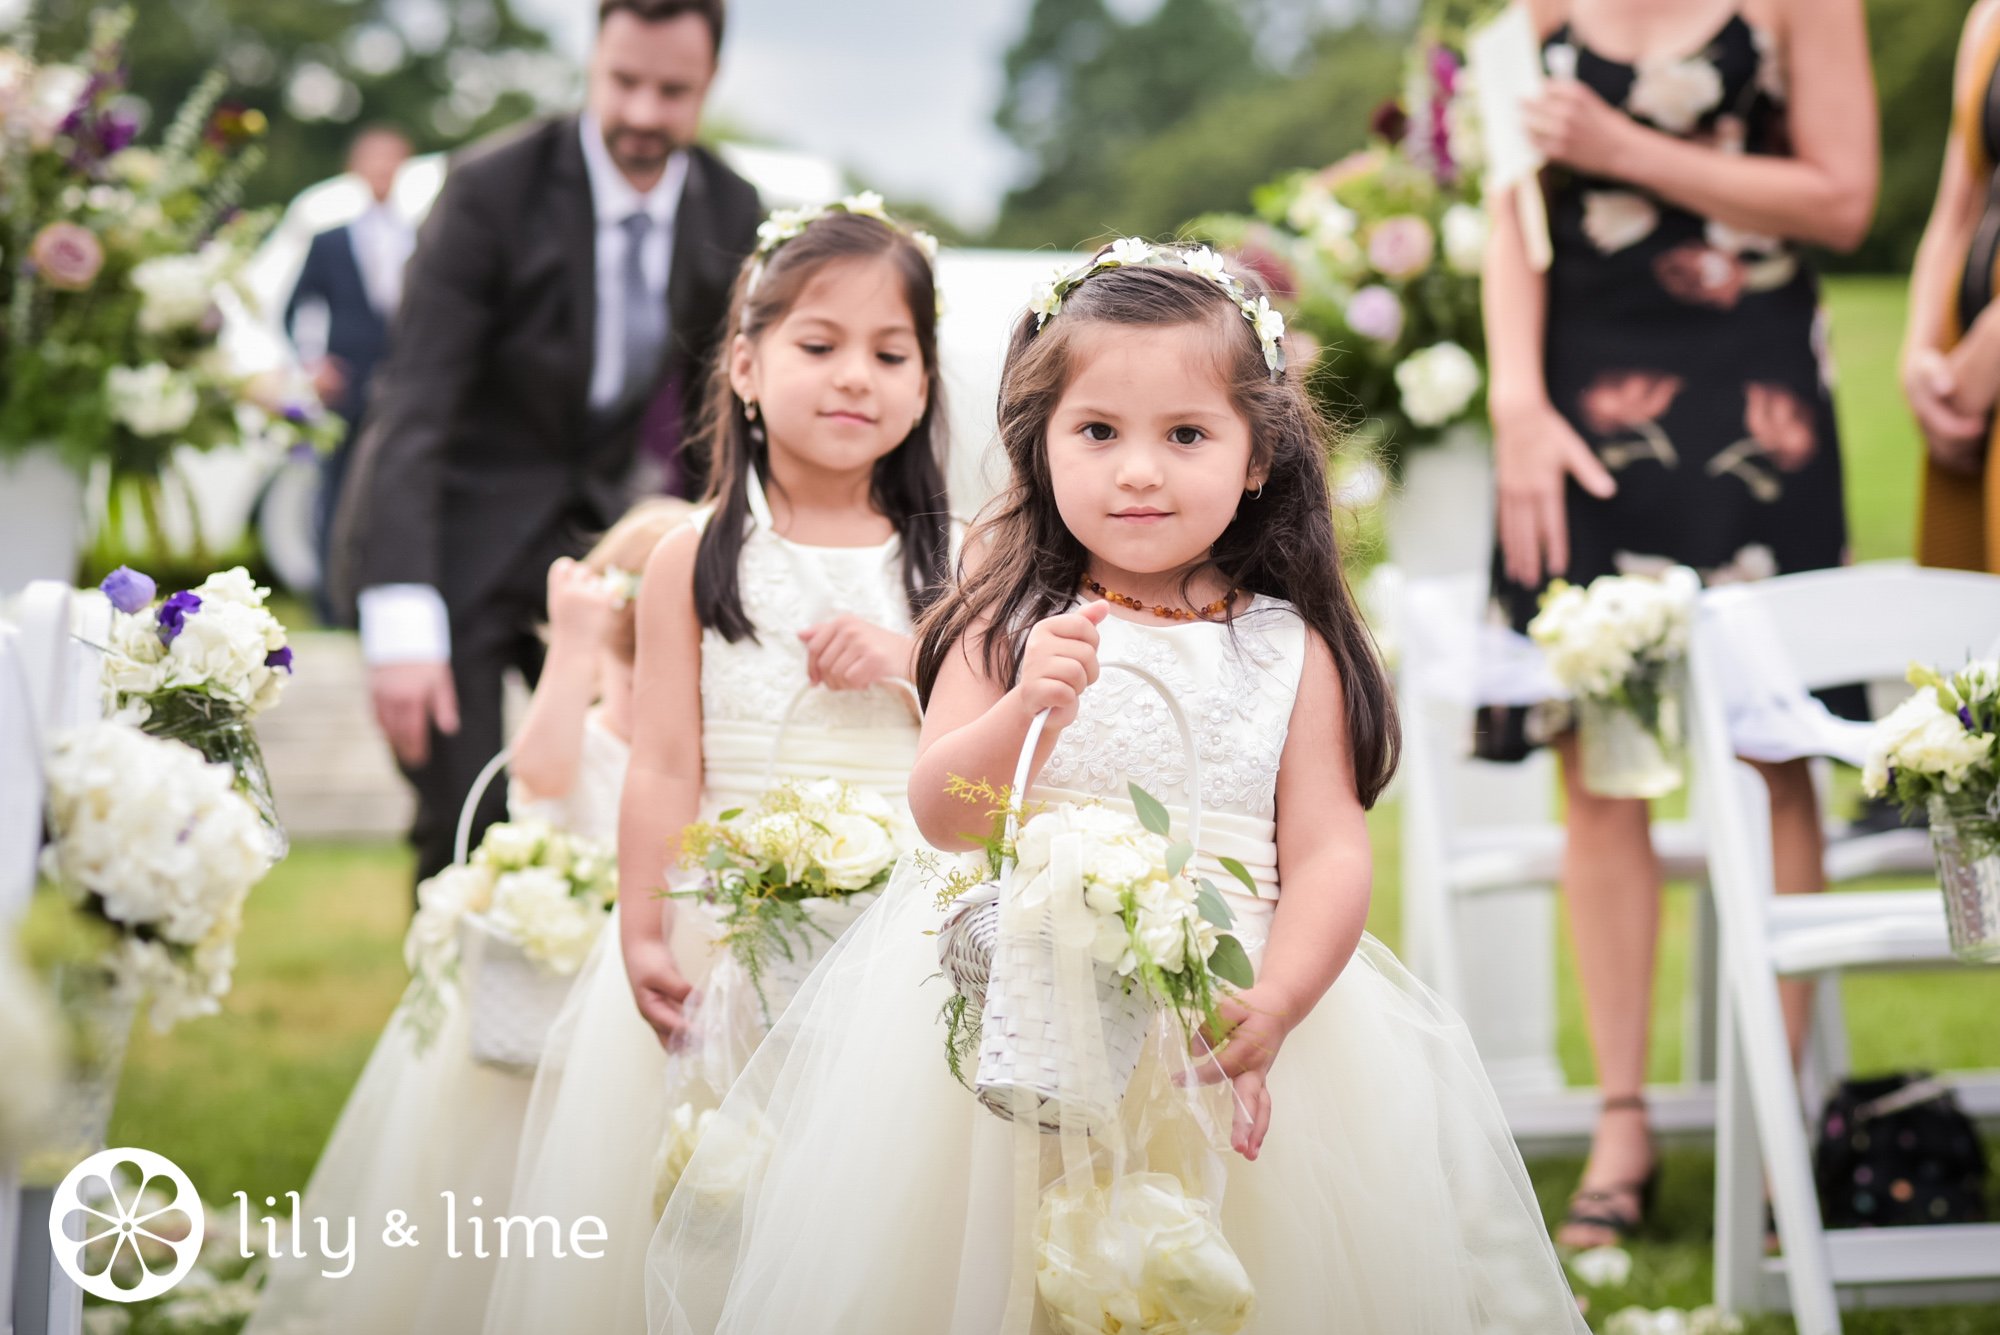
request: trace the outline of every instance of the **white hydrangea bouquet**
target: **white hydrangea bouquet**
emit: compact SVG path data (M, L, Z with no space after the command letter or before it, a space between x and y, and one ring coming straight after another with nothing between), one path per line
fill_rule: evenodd
M1874 726L1863 775L1863 788L1869 795L1893 798L1909 811L1926 808L1953 949L1961 957L1974 962L2000 962L2000 745L2000 660L1976 660L1949 678L1928 667L1913 664L1908 677L1916 692Z
M708 904L718 915L723 943L754 989L766 1024L786 1006L825 946L837 938L885 885L908 840L888 802L876 794L835 779L782 782L767 790L751 807L725 810L714 821L691 824L682 833L681 869L696 872L694 884L674 889L672 895ZM710 984L708 1005L715 1001L718 979Z
M447 868L418 886L419 909L405 940L405 959L414 976L401 1011L421 1050L436 1041L455 999L464 991L474 1059L510 1069L532 1068L539 1056L549 1025L600 932L616 899L615 861L599 844L533 820L496 823L467 861Z
M121 565L99 585L114 609L100 677L108 713L153 735L184 742L210 760L230 765L238 786L266 824L277 857L286 850L265 763L250 721L278 702L294 664L285 628L265 605L270 589L257 585L243 566L215 573L193 588L156 601L157 589L153 579Z
M1685 743L1681 698L1687 639L1700 580L1686 567L1672 567L1660 577L1604 575L1584 587L1553 581L1528 629L1530 638L1544 650L1552 676L1574 696L1584 781L1589 790L1606 797L1655 798L1680 787Z
M1085 950L1094 968L1112 1073L1111 1097L1121 1095L1137 1064L1143 1039L1160 1007L1174 1014L1191 1035L1203 1025L1221 1031L1217 1002L1221 985L1247 989L1254 981L1249 955L1229 931L1234 917L1214 884L1189 872L1194 847L1172 839L1167 808L1137 784L1129 785L1134 814L1095 804L1062 803L1030 814L1011 839L1006 832L1008 795L988 785L952 778L951 794L995 809L996 833L984 841L986 877L967 871L948 877L939 897L953 905L938 942L940 959L955 988L945 1007L947 1061L954 1075L1000 1116L1012 1116L1006 1105L1021 1055L1003 1040L1033 1026L997 1013L1019 1001L989 995L994 953L1002 933L1002 884L1023 913L1048 917L1059 943ZM1225 858L1221 865L1256 894L1254 877L1241 864ZM966 1081L966 1059L977 1056L974 1080Z
M180 1020L216 1013L229 988L245 899L273 862L257 812L236 790L229 768L208 762L189 747L104 721L59 738L49 757L47 819L51 840L43 852L42 871L85 915L109 929L109 939L93 961L108 977L113 997L127 1004L149 997L152 1023L162 1033Z

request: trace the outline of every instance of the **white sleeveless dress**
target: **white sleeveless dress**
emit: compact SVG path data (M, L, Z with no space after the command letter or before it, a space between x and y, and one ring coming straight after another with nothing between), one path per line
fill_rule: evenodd
M905 861L880 902L829 952L739 1079L719 1115L764 1140L755 1154L714 1136L696 1152L664 1214L648 1260L648 1302L655 1335L781 1335L804 1330L896 1335L995 1335L1014 1274L1014 1128L987 1111L948 1073L938 1012L948 993L936 956L936 885ZM1461 1021L1367 936L1348 967L1287 1040L1269 1076L1274 1120L1257 1162L1226 1154L1220 1226L1256 1285L1255 1335L1333 1330L1382 1335L1585 1332L1504 1118ZM1101 657L1143 667L1167 683L1188 714L1201 758L1203 822L1198 864L1227 897L1244 947L1261 962L1280 889L1275 846L1275 783L1305 655L1305 626L1287 604L1261 597L1231 625L1103 623ZM1128 780L1164 800L1185 829L1188 778L1177 728L1149 686L1109 671L1088 692L1039 777L1032 800L1094 798L1129 809ZM1254 899L1214 861L1226 855L1245 863L1262 892ZM732 1193L703 1195L692 1183L733 1182Z
M614 918L586 964L553 1032L536 1081L508 1214L554 1216L566 1230L583 1215L601 1219L609 1236L602 1257L510 1259L500 1267L486 1310L485 1335L543 1335L554 1330L633 1335L645 1329L644 1261L657 1216L655 1157L681 1093L668 1087L668 1059L631 997ZM731 643L710 629L701 643L703 819L752 801L764 790L785 711L807 682L805 649L796 632L846 612L907 635L912 623L900 571L900 541L859 548L823 548L793 543L773 531L761 496L752 494L756 522L740 557L740 596L758 637ZM903 813L919 728L905 692L877 686L860 692L812 691L800 701L776 758L776 778L837 778L880 793ZM682 968L698 988L714 961L712 920L685 901L677 905L673 944Z
M245 1330L256 1335L478 1331L495 1262L478 1259L461 1233L456 1261L447 1257L442 1192L453 1192L463 1215L475 1196L491 1206L506 1202L532 1083L530 1077L479 1064L471 1059L466 1008L448 1002L435 1041L419 1053L400 1006L381 1037L338 1120L303 1196L301 1219L329 1218L337 1246L349 1217L355 1220L353 1271L338 1279L322 1275L345 1264L287 1258L274 1261L259 1306ZM629 756L628 745L605 728L598 710L587 714L579 768L571 792L563 799L530 799L517 787L509 798L510 813L515 819L536 818L615 848L617 807ZM383 1247L383 1222L391 1210L403 1210L417 1229L418 1247ZM288 1201L262 1213L289 1212Z

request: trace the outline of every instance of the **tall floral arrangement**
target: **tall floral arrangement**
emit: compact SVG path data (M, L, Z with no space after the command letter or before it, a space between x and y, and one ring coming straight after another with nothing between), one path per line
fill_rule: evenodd
M1478 283L1488 228L1479 193L1480 137L1458 31L1433 26L1412 49L1402 94L1379 107L1370 119L1368 146L1322 170L1294 172L1253 192L1253 215L1211 215L1195 220L1188 229L1226 247L1263 276L1284 308L1295 336L1303 333L1318 348L1308 382L1335 417L1378 439L1392 458L1405 448L1434 440L1453 425L1484 418L1485 358Z
M133 12L121 8L100 15L78 63L38 63L29 31L0 54L0 369L0 458L49 446L79 470L107 463L113 478L159 476L177 446L204 448L266 438L281 446L330 444L340 427L297 381L245 375L234 369L219 345L225 305L247 300L238 279L273 219L238 207L245 182L262 162L263 114L224 100L225 80L214 73L194 89L156 146L140 146L127 92L122 50Z

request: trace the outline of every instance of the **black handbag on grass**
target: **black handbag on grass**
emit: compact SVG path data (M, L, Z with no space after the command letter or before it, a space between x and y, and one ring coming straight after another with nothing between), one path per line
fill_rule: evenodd
M1827 1101L1821 1116L1815 1159L1815 1177L1825 1225L1831 1229L1984 1222L1988 1216L1985 1197L1988 1162L1977 1128L1962 1110L1948 1084L1928 1072L1909 1072L1865 1079L1844 1079Z

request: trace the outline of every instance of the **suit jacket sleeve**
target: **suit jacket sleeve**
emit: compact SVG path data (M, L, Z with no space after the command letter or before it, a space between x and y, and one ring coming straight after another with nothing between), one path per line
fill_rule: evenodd
M424 225L408 267L387 363L379 371L346 502L355 510L347 534L351 591L386 584L441 584L440 528L444 470L454 423L478 377L496 320L504 261L499 219L471 175L452 172Z
M301 271L285 307L283 324L287 339L295 337L295 320L301 304L310 299L330 300L325 260L329 233L321 232L311 238Z

